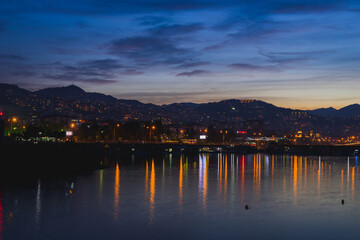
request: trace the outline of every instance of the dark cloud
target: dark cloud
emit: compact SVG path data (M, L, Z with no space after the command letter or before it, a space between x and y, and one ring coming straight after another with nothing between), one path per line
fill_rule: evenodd
M167 21L167 19L163 17L157 16L144 16L136 19L136 21L138 21L140 25L149 26L151 26L161 24Z
M99 78L93 77L86 77L77 75L67 74L46 74L42 76L47 79L50 79L58 81L71 82L79 82L93 84L99 85L115 83L118 81L112 80Z
M19 55L5 54L1 54L0 57L2 59L12 61L22 61L26 59L24 57Z
M209 63L211 62L203 62L197 61L199 62L191 62L182 64L176 67L179 68L190 68L202 66L211 64Z
M60 68L59 71L70 75L87 76L107 77L111 77L112 75L107 71L97 71L96 69L86 68L79 66L72 66L68 65Z
M60 81L73 82L81 82L93 84L105 84L114 83L117 81L112 79L116 78L115 77L115 71L119 69L124 71L123 66L115 59L100 59L96 60L91 60L83 61L73 64L69 64L65 65L61 63L57 63L53 64L53 68L56 69L54 73L49 73L43 74L43 77L49 79Z
M203 75L211 73L209 71L201 70L192 70L194 71L187 72L183 72L176 75L178 77L182 76L189 77Z
M312 51L296 52L268 52L268 54L275 55L312 55L321 54L334 53L337 51L333 50L318 50L316 51Z
M309 2L298 2L293 5L290 4L282 6L279 6L276 12L281 13L293 14L294 13L316 13L332 11L337 11L340 9L344 9L345 5L343 5L343 1L340 1L332 3L328 4L324 4L323 2L318 2L314 1L313 3Z
M299 31L299 26L295 28L294 24L289 24L288 22L262 20L258 21L250 21L242 23L239 27L236 33L227 34L230 38L237 40L257 41L277 35L283 33L289 33Z
M282 65L291 64L296 63L296 64L300 63L304 63L309 61L312 60L316 60L316 55L332 52L333 51L325 51L327 50L322 51L318 51L300 52L266 52L260 49L259 54L263 56L264 56L269 59L267 61L275 64Z
M118 60L114 59L102 59L98 60L91 60L83 62L82 61L79 65L82 67L90 69L108 70L115 69L123 68L123 67L119 62Z
M127 69L121 72L120 73L120 74L125 75L140 75L144 74L144 72L133 69Z
M195 23L191 24L183 25L179 24L167 25L163 25L150 29L151 33L158 36L161 35L168 37L170 37L176 35L181 35L196 32L204 29L204 25L198 23Z
M87 22L81 21L76 21L76 23L75 23L77 27L78 27L82 29L84 29L89 28L89 24L85 23Z
M221 43L208 46L204 48L205 51L212 50L217 50L222 48L226 46L226 42Z
M13 76L24 77L32 77L36 75L36 72L22 70L20 71L15 71L11 73Z
M197 54L192 49L181 47L181 42L184 38L184 35L200 31L205 28L202 24L196 23L190 24L181 24L165 25L163 24L149 29L142 35L114 40L109 44L107 46L109 53L123 58L124 57L136 62L137 66L170 65L180 65L190 64L197 61Z
M257 65L245 63L234 63L227 66L229 67L237 70L254 71L278 71L280 70L273 66L267 66Z
M162 63L166 64L170 64L181 63L189 59L190 50L179 47L172 41L166 38L162 38L155 36L136 36L138 37L133 37L115 40L110 44L109 49L109 53L122 57L126 57L135 60L135 61L144 65L152 65Z

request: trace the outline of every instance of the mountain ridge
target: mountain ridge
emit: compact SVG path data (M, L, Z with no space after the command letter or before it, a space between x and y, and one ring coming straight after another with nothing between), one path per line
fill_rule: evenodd
M152 105L161 107L162 106L178 105L185 106L197 106L205 104L218 103L224 102L239 101L245 100L240 98L238 99L226 99L218 101L201 103L185 102L177 102L166 104L162 104L160 105L152 103L144 103L138 100L134 99L127 99L117 98L111 95L101 93L93 92L88 92L81 88L73 84L65 86L57 87L53 87L45 88L33 91L22 88L15 84L0 83L0 94L3 88L12 89L18 91L26 92L32 94L38 94L58 96L60 92L63 95L84 94L84 93L93 95L97 96L101 95L118 100L125 101L131 101L139 103L144 104ZM280 108L306 112L321 116L331 116L335 112L341 112L347 110L354 110L352 109L360 110L360 104L356 103L345 106L339 109L336 109L332 107L324 108L320 108L312 110L303 110L283 107L272 104L261 100L253 99L245 99L248 101L253 101L262 102Z
M1 84L0 89L0 110L11 116L20 116L24 119L41 119L51 116L63 116L80 119L102 121L127 121L131 120L142 121L153 121L160 120L167 124L182 126L189 124L199 124L205 126L213 125L218 127L245 130L250 122L259 124L260 128L279 133L286 131L310 131L315 130L323 134L348 134L360 131L358 122L350 117L356 116L358 109L360 111L360 105L353 104L346 107L336 114L346 114L349 118L334 116L325 116L316 112L279 107L263 101L251 99L230 99L217 102L199 103L176 103L165 105L158 105L145 103L135 100L118 99L106 94L87 92L76 86L72 85L65 87L44 89L32 92L13 85Z

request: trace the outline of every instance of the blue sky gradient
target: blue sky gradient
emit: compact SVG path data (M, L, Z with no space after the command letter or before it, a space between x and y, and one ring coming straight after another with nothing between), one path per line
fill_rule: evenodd
M102 92L120 98L132 99L159 104L178 102L204 102L235 98L254 98L270 102L279 106L306 109L332 106L337 108L354 103L359 103L360 77L360 3L356 1L325 0L305 1L269 1L227 1L151 1L139 0L125 1L103 0L52 1L48 0L28 1L22 0L0 1L0 82L12 83L31 90L48 87L76 84L88 91Z

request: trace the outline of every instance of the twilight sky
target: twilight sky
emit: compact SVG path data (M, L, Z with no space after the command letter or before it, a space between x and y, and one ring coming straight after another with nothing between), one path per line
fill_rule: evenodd
M222 0L200 1L168 0L133 0L129 1L101 0L36 0L2 0L0 4L0 82L17 84L31 90L54 86L77 85L88 91L102 92L120 98L132 99L159 104L178 102L204 102L235 98L254 98L272 103L279 106L306 109L331 106L338 107L360 102L360 1L340 0L246 0L240 1Z

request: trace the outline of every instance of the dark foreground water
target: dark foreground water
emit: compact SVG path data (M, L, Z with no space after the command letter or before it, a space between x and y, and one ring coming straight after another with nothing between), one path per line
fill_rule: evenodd
M71 239L309 239L360 239L360 193L359 170L354 157L311 157L289 156L219 154L183 156L174 156L170 155L153 158L131 156L120 158L114 167L96 171L90 175L77 177L73 179L41 180L18 184L4 183L0 190L0 240L15 239ZM341 199L345 199L345 205L341 204ZM244 205L249 205L250 209L246 210Z

